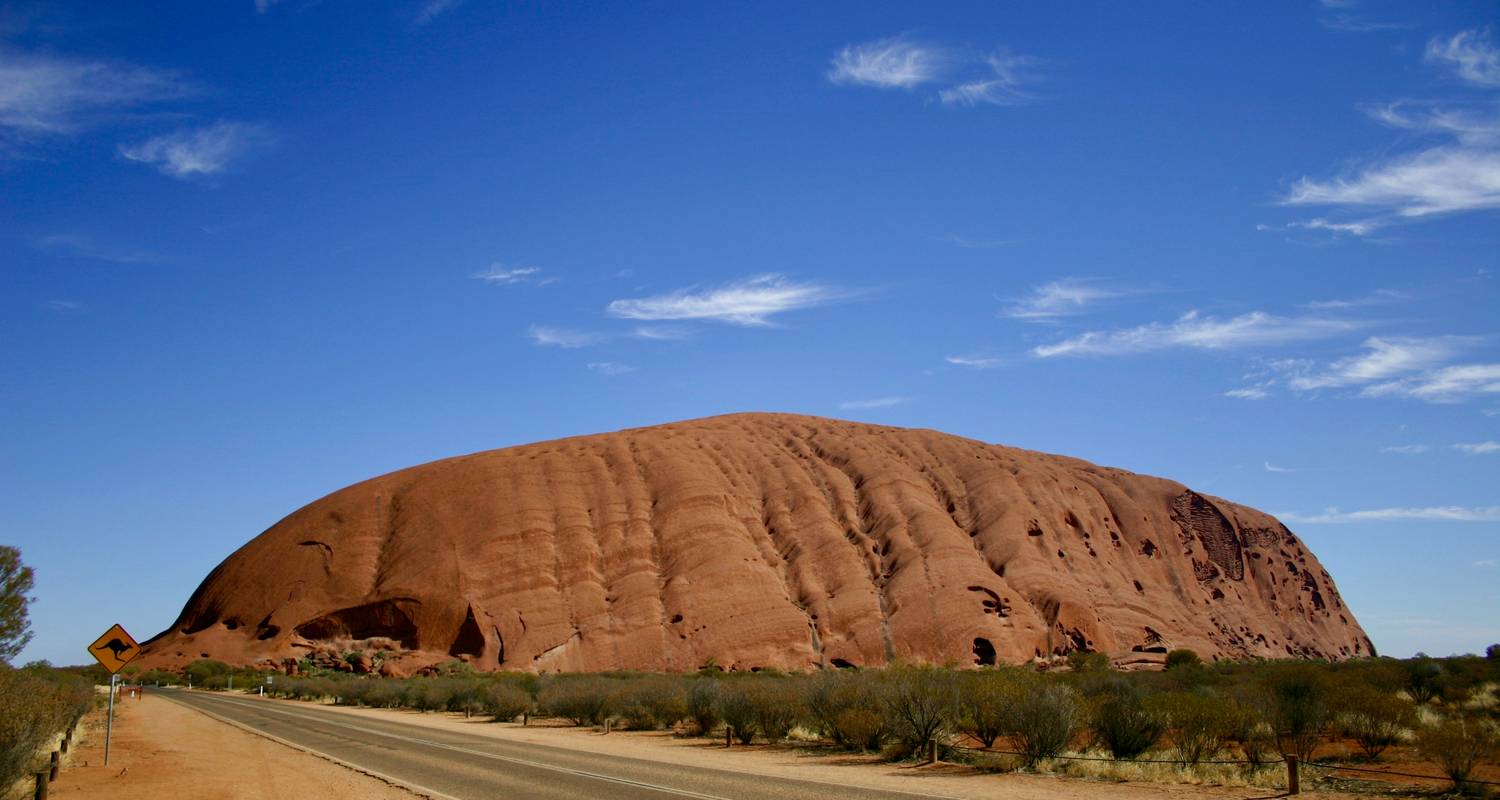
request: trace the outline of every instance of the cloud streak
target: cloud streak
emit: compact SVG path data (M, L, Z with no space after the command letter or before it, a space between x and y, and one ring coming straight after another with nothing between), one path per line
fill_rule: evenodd
M1452 67L1461 79L1477 86L1489 88L1500 87L1500 50L1488 40L1487 31L1466 30L1447 38L1435 37L1428 43L1425 53L1425 61Z
M992 369L1005 365L1005 360L997 357L985 356L950 356L945 357L945 361L952 365L975 369Z
M1109 331L1093 331L1053 344L1033 347L1032 356L1043 358L1070 356L1122 356L1172 349L1219 350L1290 343L1343 334L1361 327L1360 323L1338 319L1315 317L1281 317L1257 311L1226 319L1204 316L1193 310L1171 323L1152 323L1136 327Z
M162 260L158 254L147 251L99 244L89 237L73 234L55 234L38 239L33 243L36 248L50 254L76 257L122 264L150 263Z
M1287 382L1293 390L1305 391L1363 385L1429 369L1447 362L1462 348L1473 341L1462 337L1400 338L1369 337L1363 344L1367 352L1333 362L1326 371L1317 374L1296 376Z
M945 104L972 107L982 104L999 105L1017 105L1033 99L1020 88L1028 81L1023 69L1035 63L1035 59L1013 55L1003 51L984 58L992 73L989 77L960 84L939 92L939 99Z
M205 127L179 130L150 138L136 144L119 146L119 154L127 160L153 166L164 174L181 179L211 176L222 173L234 163L253 151L270 145L275 140L267 126L251 123L221 121Z
M1000 317L1030 321L1050 322L1062 317L1083 313L1091 305L1103 300L1119 297L1125 293L1090 282L1069 278L1034 287L1029 295L1016 299L999 313Z
M599 344L605 341L607 337L599 333L547 326L533 325L527 331L528 337L532 339L534 343L540 346L551 346L569 349L581 348Z
M1486 441L1474 443L1461 443L1452 445L1454 449L1469 455L1485 455L1489 454L1500 453L1500 442L1492 441Z
M910 398L898 396L891 396L871 399L845 401L840 403L838 407L842 410L858 410L887 408L910 403Z
M794 282L778 274L766 274L713 289L686 289L651 297L615 300L608 304L606 312L615 317L644 321L710 320L740 326L767 326L774 315L816 307L838 299L843 295L830 287L817 284Z
M0 128L12 137L29 138L72 133L126 113L134 113L150 105L191 95L195 91L175 73L123 64L51 56L14 53L0 46Z
M1277 514L1283 521L1303 524L1340 524L1366 522L1411 521L1486 522L1500 521L1500 506L1474 507L1450 506L1431 507L1397 507L1345 512L1330 508L1319 514L1306 515L1294 513Z
M496 285L511 285L523 283L532 283L537 281L536 276L543 270L539 267L531 266L514 267L508 268L498 262L492 264L487 271L473 274L472 278Z
M908 40L903 37L892 37L862 44L845 46L833 59L827 77L834 84L866 86L889 89L908 89L937 80L949 59L942 49Z

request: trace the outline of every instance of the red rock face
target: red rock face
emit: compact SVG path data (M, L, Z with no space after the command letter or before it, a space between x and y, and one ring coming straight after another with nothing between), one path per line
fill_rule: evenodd
M242 547L207 577L171 628L147 643L144 666L179 666L203 655L241 664L330 652L376 652L382 672L401 674L456 657L485 670L696 670L710 661L731 669L880 665L899 658L963 664L1017 662L1080 650L1104 652L1122 661L1158 661L1169 648L1189 647L1206 657L1348 657L1372 654L1372 646L1318 561L1290 531L1267 514L1189 490L1175 482L934 432L787 415L742 414L522 446L432 462L348 487L300 509Z

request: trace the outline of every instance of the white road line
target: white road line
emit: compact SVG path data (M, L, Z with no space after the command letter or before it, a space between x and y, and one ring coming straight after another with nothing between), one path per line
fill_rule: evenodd
M720 796L704 794L650 783L563 767L490 753L440 742L378 731L320 718L317 723L340 727L371 735L375 735L440 749L592 779L626 785L699 800L731 800ZM283 716L307 720L307 716L270 708L252 701L243 701L226 698L217 698L221 701L279 714Z

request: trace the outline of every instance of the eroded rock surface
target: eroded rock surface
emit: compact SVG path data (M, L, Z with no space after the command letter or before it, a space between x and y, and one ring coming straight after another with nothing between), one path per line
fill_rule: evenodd
M402 675L457 657L483 669L566 671L623 669L694 670L711 661L728 669L877 665L899 658L966 664L1024 661L1083 649L1146 662L1175 647L1190 647L1206 657L1347 657L1373 654L1369 641L1318 561L1286 527L1262 512L1194 492L1175 482L935 432L778 414L742 414L494 450L425 464L348 487L301 508L244 546L208 575L173 626L148 643L141 664L172 667L206 655L235 663L286 663L308 654L350 652L360 670Z

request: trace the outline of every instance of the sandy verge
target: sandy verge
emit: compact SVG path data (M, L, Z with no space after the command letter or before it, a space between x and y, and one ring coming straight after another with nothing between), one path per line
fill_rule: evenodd
M667 732L616 732L606 735L587 729L564 727L550 721L523 727L516 723L491 723L480 717L467 721L462 715L324 705L325 709L356 717L380 717L419 726L590 752L696 767L727 770L832 784L979 800L1027 798L1049 800L1183 798L1267 798L1283 796L1278 790L1148 783L1119 783L1030 774L986 774L961 765L939 764L935 766L881 763L876 757L839 753L822 754L792 747L757 746L724 748L722 739L714 740L676 737ZM1301 797L1327 799L1360 797L1344 793L1304 791ZM307 705L294 700L266 700L295 707Z
M415 795L368 776L210 718L198 712L148 693L141 700L121 699L117 704L110 766L103 766L105 712L91 712L84 720L85 738L70 754L72 759L49 789L51 797L108 798L112 800L157 800L169 797L189 797L202 800L304 800L311 797L353 797L377 800L413 800Z

